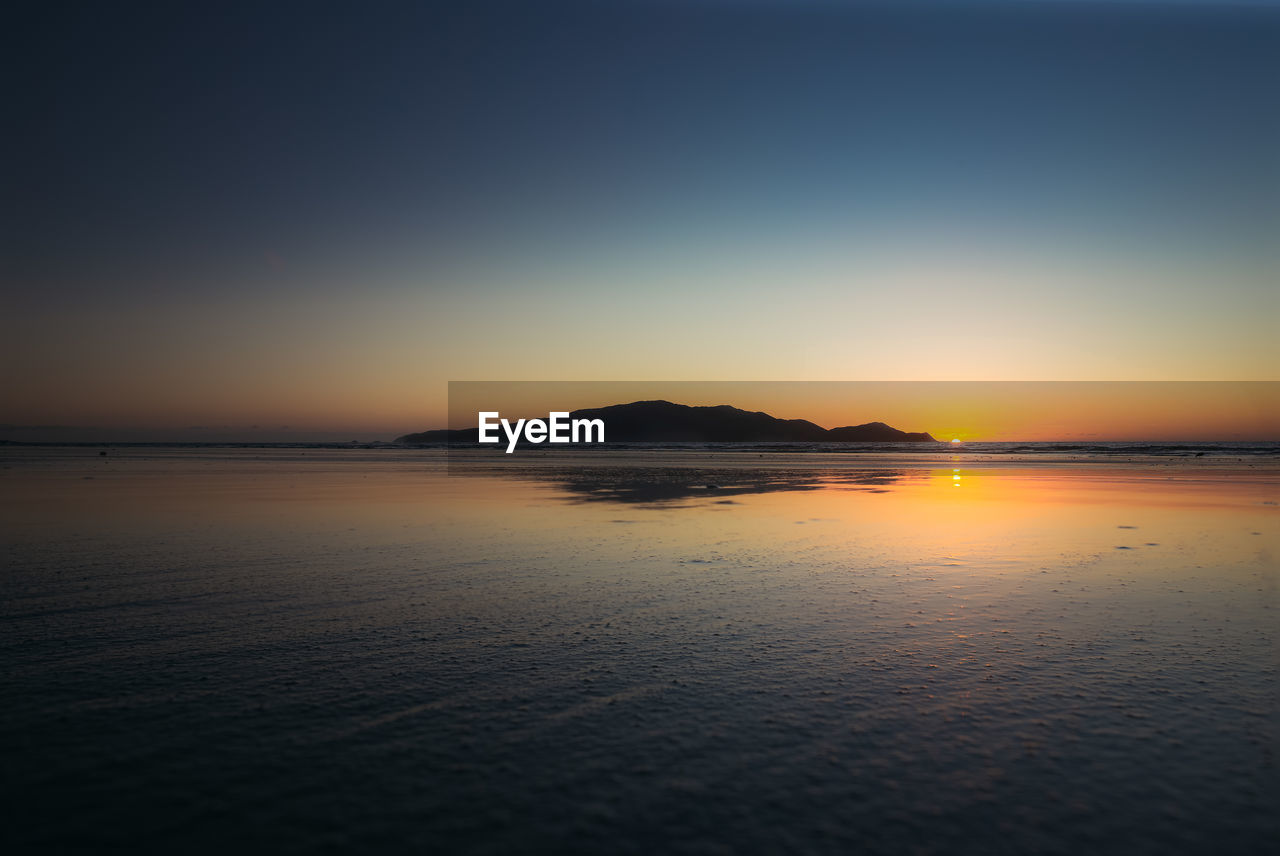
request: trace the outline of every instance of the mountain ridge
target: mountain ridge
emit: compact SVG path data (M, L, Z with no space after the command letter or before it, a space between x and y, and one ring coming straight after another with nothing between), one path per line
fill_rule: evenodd
M647 400L571 411L570 419L604 419L606 428L605 437L608 443L651 442L939 442L926 432L904 432L880 421L827 429L805 419L781 419L761 411L748 411L726 404L710 406L690 406L663 400ZM437 429L401 435L395 442L407 445L431 445L449 443L478 443L478 428L465 429Z

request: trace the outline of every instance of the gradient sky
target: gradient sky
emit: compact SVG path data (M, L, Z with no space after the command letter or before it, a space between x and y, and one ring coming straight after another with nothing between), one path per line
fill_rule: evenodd
M749 0L549 3L25 3L7 18L4 39L8 125L3 183L0 424L140 429L181 439L193 425L254 437L328 434L376 439L445 423L448 380L516 379L933 380L1280 380L1280 5L1268 3L1051 2L870 4Z

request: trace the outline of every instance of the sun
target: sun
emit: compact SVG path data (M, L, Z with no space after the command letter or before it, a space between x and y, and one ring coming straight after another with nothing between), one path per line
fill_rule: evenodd
M962 441L958 438L954 438L950 440L950 443L955 444L960 444Z

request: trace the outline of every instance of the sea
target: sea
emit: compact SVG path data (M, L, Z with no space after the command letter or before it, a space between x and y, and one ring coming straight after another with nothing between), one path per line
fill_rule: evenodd
M1280 443L669 445L479 453L378 444L88 444L55 446L0 444L0 660L6 693L0 713L5 852L806 854L1269 853L1279 839L1277 581L1280 570Z

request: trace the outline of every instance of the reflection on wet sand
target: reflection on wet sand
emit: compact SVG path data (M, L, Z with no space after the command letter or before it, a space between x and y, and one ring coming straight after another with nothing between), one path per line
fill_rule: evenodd
M4 458L0 510L10 527L0 640L13 692L0 719L0 747L12 772L10 836L33 853L121 847L144 828L167 850L197 839L221 851L251 840L283 851L341 849L335 842L398 842L426 852L793 852L803 840L817 853L1040 852L1116 853L1258 852L1275 837L1275 622L1280 484L1274 462L1049 462L732 455L532 457L468 463L412 452L133 451L104 458L76 450Z
M733 498L758 494L840 489L879 492L909 476L906 470L861 470L837 472L735 468L730 469L697 467L665 468L586 466L525 468L509 467L502 469L452 466L450 475L512 479L544 484L562 493L565 501L579 503L613 503L670 507L687 500L726 503ZM911 474L916 478L926 478L927 472L919 470Z

